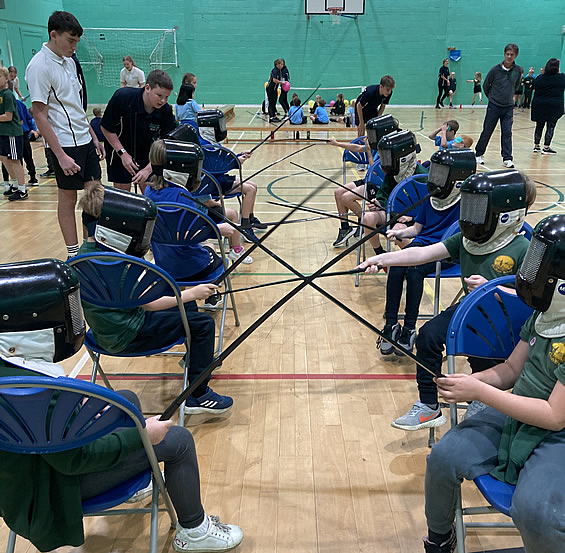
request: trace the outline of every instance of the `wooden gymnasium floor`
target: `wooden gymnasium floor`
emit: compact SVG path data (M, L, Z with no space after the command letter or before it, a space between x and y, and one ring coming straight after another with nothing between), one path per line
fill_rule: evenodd
M427 448L427 430L409 433L391 428L390 421L407 411L416 399L413 363L397 356L383 358L375 349L375 335L308 287L257 330L215 373L214 390L233 396L235 404L230 418L190 427L196 439L201 475L202 500L207 512L242 526L245 536L240 553L371 553L411 553L422 550L421 538L426 532L423 506L423 481ZM56 218L56 190L54 180L41 180L26 202L0 202L1 262L50 257L66 258ZM341 181L341 151L321 143L255 177L259 189L255 213L264 221L277 221L287 210L267 204L268 200L298 202L321 180L289 164L292 160ZM533 126L528 113L516 112L513 131L515 163L539 183L537 201L527 220L532 225L549 213L562 213L565 188L565 122L558 125L553 145L560 155L546 156L531 153ZM339 225L330 219L280 226L267 245L302 272L309 274L340 252L332 247ZM175 357L130 360L104 359L105 371L122 374L112 381L116 387L136 390L148 415L160 412L180 391L180 375L166 380L146 377L147 372L180 373ZM149 516L87 519L84 552L146 550ZM435 147L426 136L446 119L457 118L461 132L478 139L484 115L484 109L443 110L390 107L402 127L415 131L422 147L421 160L428 159ZM381 328L385 296L385 275L362 278L360 288L355 288L352 276L323 279L322 287ZM228 313L225 340L226 345L293 286L283 285L237 294L242 327L236 329ZM260 250L253 253L254 264L242 266L233 281L236 288L288 277L290 273ZM472 552L519 548L521 541L514 531L469 532L467 547ZM292 143L265 144L244 166L245 176L300 147ZM91 366L83 350L63 364L67 370L86 378ZM498 134L494 134L485 158L485 169L501 169ZM330 184L308 204L322 210L333 210L334 185ZM229 126L250 126L258 124L254 109L238 108ZM238 152L250 147L240 140L255 137L248 131L230 132L230 146ZM442 281L441 303L447 306L459 287L457 281ZM170 551L173 533L167 533L168 521L162 516L159 551ZM464 485L464 502L481 502L472 484ZM36 143L34 153L40 172L46 167L42 150ZM431 287L427 287L421 311L431 310ZM353 269L356 260L352 254L335 269ZM0 519L0 548L4 548L8 531ZM26 540L18 539L17 552L34 551ZM351 140L356 134L339 132L338 139ZM359 178L355 167L348 168L349 178ZM327 137L317 126L311 137Z

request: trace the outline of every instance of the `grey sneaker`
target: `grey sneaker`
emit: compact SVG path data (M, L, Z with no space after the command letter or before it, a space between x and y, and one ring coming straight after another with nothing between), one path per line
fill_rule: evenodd
M427 405L419 401L417 401L413 406L408 413L394 420L391 424L394 428L410 431L418 430L423 428L436 427L444 424L447 420L443 415L439 406L437 409L433 409Z
M417 334L415 329L410 329L403 327L400 335L397 341L400 346L411 352L412 352ZM403 355L403 352L399 350L395 350L396 355Z
M206 552L227 551L239 545L243 538L243 532L239 526L222 523L218 517L214 516L209 516L209 526L207 531L203 536L193 537L190 530L177 524L177 530L175 538L173 542L173 549L178 552Z
M220 293L216 292L210 296L206 300L202 307L204 310L211 311L221 310L223 308L224 300Z
M381 355L390 355L396 351L396 350L392 344L385 339L390 338L395 341L397 341L401 334L402 330L401 325L397 323L393 325L385 325L383 330L384 338L380 336L377 342L376 347L381 350Z
M468 406L463 418L463 420L465 420L471 417L484 410L487 406L487 405L479 401L476 400L471 402Z

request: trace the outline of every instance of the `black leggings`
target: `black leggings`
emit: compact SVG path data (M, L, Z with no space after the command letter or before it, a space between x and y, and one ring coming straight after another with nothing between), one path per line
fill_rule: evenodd
M544 145L545 147L549 147L554 134L555 127L557 122L555 121L540 121L536 122L536 126L534 134L534 142L536 145L541 143L540 142L544 127L544 125L547 125L545 134Z
M275 117L276 112L277 96L277 90L276 86L272 87L268 86L266 90L269 104L268 107L269 118Z
M448 96L449 92L449 86L442 84L444 83L438 82L438 95L436 101L436 106L441 104L446 97Z
M200 498L200 491L199 470L193 437L187 429L177 426L172 426L167 433L162 441L154 447L155 453L158 461L164 461L166 486L181 526L193 529L204 521L204 511ZM144 449L142 448L125 457L123 461L109 470L81 475L80 479L81 493L83 499L88 499L111 489L121 483L148 469L150 465ZM136 395L127 389L117 392L139 407L139 401Z

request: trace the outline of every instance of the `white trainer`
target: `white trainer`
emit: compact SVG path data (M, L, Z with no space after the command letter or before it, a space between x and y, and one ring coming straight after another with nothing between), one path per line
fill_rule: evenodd
M511 160L504 160L503 162L503 166L507 168L513 168L515 167L513 161Z
M245 248L241 247L243 248L239 251L241 252L237 252L232 248L230 251L227 256L230 260L235 261L239 259L243 254L244 256ZM242 263L246 264L250 264L253 263L253 257L246 255Z
M240 544L243 538L243 532L239 526L222 523L218 516L208 516L207 514L209 521L208 529L205 534L198 537L191 536L191 530L177 525L177 532L173 544L173 549L178 552L200 552L198 553L210 552L210 553L229 550Z
M484 161L482 156L476 156L476 163L482 165L484 165Z

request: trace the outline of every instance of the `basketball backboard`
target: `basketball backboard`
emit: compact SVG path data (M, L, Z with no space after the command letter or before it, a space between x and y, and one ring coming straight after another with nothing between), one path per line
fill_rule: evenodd
M342 15L363 15L365 11L365 0L305 0L305 15L329 15L331 8L337 8Z

